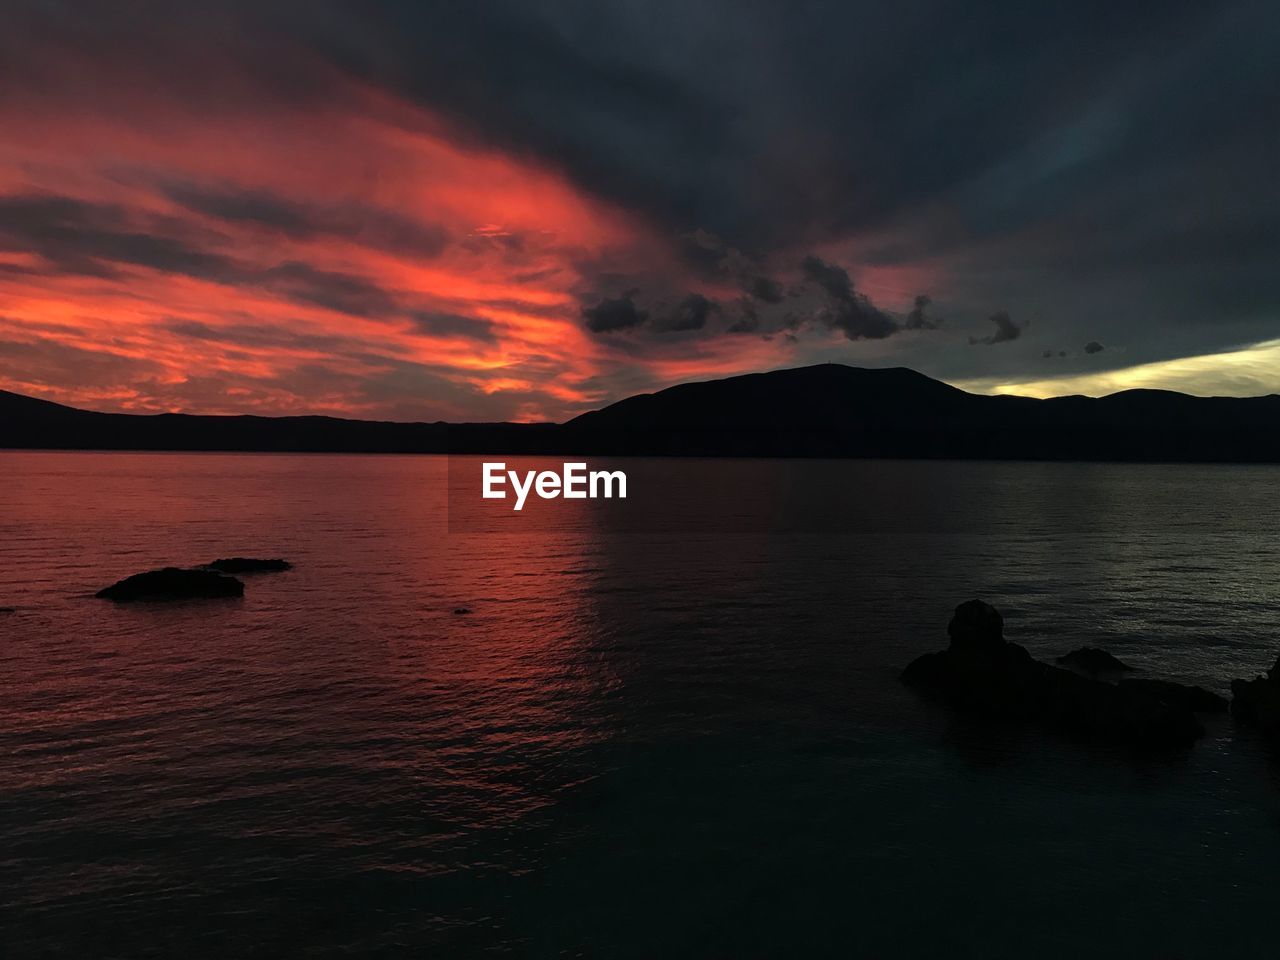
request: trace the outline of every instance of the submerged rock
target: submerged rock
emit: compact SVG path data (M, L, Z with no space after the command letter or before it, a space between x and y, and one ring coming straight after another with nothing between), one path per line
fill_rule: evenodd
M457 607L453 609L453 615L464 615L469 614L473 611L467 607Z
M120 603L136 601L155 601L203 598L238 597L244 594L244 585L240 580L206 569L186 569L168 567L133 575L97 592L94 596Z
M0 606L0 614L10 614L16 612L16 608L11 606Z
M239 557L218 559L207 565L208 569L230 574L284 571L292 568L292 564L285 560L278 558L266 559Z
M947 650L923 655L911 663L902 674L903 682L961 711L1005 721L1036 724L1084 739L1118 742L1141 747L1175 746L1189 743L1205 732L1192 711L1183 704L1165 702L1144 690L1105 683L1034 659L1022 646L1004 640L1003 619L996 609L975 599L957 607L947 630L952 640Z
M1265 676L1260 676L1252 680L1236 679L1230 684L1233 697L1231 703L1231 713L1237 720L1256 727L1275 743L1280 746L1280 658Z
M1213 713L1225 713L1230 705L1226 698L1196 685L1187 685L1165 680L1145 678L1126 678L1119 682L1119 688L1135 690L1145 693L1166 704L1182 706L1194 712Z
M1059 664L1093 677L1103 674L1125 672L1134 669L1108 652L1099 648L1084 646L1056 659Z

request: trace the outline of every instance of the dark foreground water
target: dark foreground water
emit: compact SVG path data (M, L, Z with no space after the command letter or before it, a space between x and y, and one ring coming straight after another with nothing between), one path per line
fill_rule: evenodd
M1142 763L1046 737L967 724L919 701L895 677L915 654L943 645L950 607L979 594L1005 611L1008 634L1042 656L1097 643L1149 672L1218 688L1270 665L1280 650L1280 471L1273 468L1008 464L634 461L625 464L632 488L664 493L617 512L579 503L554 523L483 532L446 514L447 462L437 458L0 453L0 604L18 608L0 616L0 957L76 957L763 956L1056 957L1272 955L1280 890L1280 775L1264 747L1224 719L1186 756ZM116 607L86 595L129 572L231 554L289 556L296 570L251 578L241 600Z

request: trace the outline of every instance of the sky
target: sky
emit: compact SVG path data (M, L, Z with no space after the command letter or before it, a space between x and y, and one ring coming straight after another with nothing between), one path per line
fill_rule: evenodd
M1045 396L1150 387L1232 396L1280 392L1280 13L1272 2L943 2L476 2L93 3L9 0L0 37L0 388L99 410L326 414L398 420L556 420L674 382L823 362L910 367L968 389Z

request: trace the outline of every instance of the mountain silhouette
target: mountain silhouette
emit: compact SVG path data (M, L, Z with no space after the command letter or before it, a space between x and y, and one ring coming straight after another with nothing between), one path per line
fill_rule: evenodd
M634 396L560 424L464 423L403 423L314 416L289 417L113 414L89 412L0 390L0 446L9 448L627 455L862 457L997 459L1280 462L1280 395L1248 398L1203 398L1165 391L1131 390L1100 398L1075 396L1047 399L970 394L906 368L870 369L826 364L674 386L656 393Z

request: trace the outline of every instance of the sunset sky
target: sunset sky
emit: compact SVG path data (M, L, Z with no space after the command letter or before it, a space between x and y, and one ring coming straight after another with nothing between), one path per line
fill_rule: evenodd
M1280 391L1280 8L1271 2L995 4L980 18L971 4L925 0L888 3L448 3L108 3L8 2L0 38L0 388L102 410L335 414L396 419L557 419L681 380L828 361L907 366L971 389L1046 395L1151 386L1239 396Z

